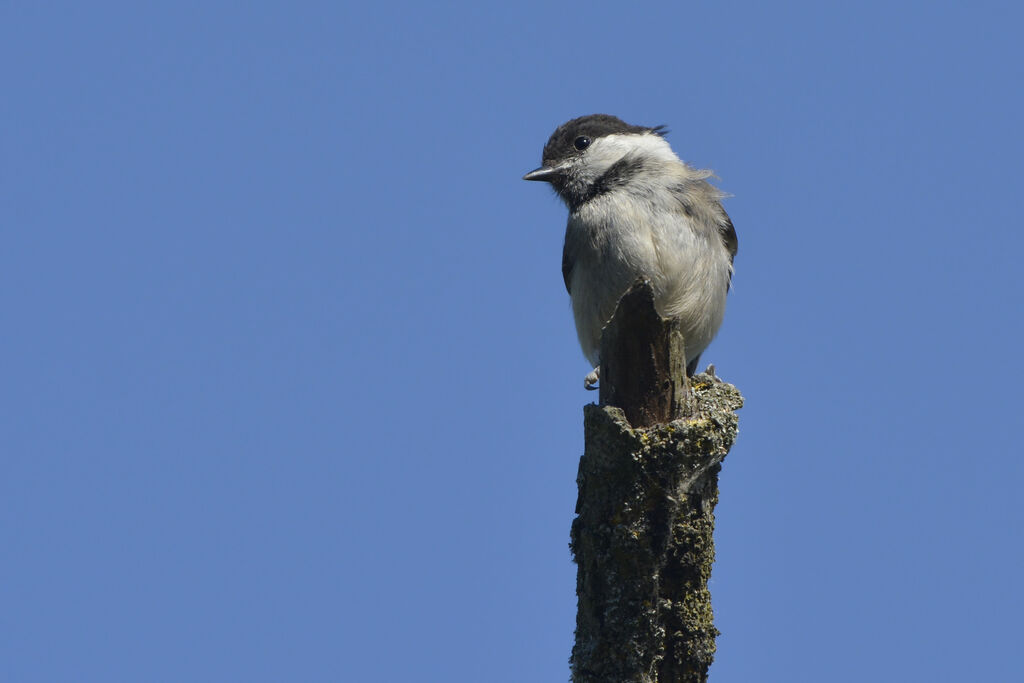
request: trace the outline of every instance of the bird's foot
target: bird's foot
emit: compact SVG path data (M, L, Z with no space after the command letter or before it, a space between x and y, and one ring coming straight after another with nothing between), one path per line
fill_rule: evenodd
M600 368L596 366L593 371L587 374L584 379L584 388L588 390L594 390L598 389L599 374Z
M718 383L724 383L723 380L717 377L716 372L715 366L713 364L709 364L707 369L703 372L711 378L713 382Z

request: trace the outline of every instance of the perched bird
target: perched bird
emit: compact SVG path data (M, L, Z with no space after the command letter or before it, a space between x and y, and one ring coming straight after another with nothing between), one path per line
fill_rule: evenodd
M599 377L601 332L615 311L619 299L639 277L649 280L655 293L655 306L661 316L682 318L688 376L695 373L699 359L721 326L738 244L735 229L720 202L725 195L707 181L712 171L695 169L678 158L664 137L665 127L633 126L611 115L596 114L573 119L558 127L543 148L542 166L524 175L525 180L549 182L568 207L569 214L562 259L563 280L570 295L577 332L584 355L594 368L583 384L593 389Z

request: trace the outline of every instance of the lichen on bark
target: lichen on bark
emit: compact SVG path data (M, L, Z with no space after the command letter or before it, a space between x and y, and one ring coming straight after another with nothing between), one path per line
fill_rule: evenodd
M574 683L704 682L715 651L716 630L712 620L711 598L707 585L714 559L714 508L718 499L717 479L721 464L736 437L738 420L735 412L744 402L737 389L705 373L691 378L687 417L644 428L633 428L618 407L591 405L584 407L586 442L578 473L579 497L571 534L571 547L578 566L577 592L579 601L576 636L571 662Z

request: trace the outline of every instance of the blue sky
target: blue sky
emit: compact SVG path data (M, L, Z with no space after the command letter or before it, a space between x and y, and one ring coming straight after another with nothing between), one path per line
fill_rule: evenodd
M603 7L592 3L14 3L0 8L0 191L2 348L0 408L0 679L15 681L567 681L575 613L575 570L567 549L581 441L584 373L559 268L565 210L545 187L521 181L555 126L573 116L604 111L643 125L666 124L679 155L717 173L741 242L726 322L704 358L746 394L739 439L722 472L712 592L720 636L713 681L1011 680L1020 677L1022 510L1020 213L1024 63L1019 33L1024 11L1012 3L644 3Z

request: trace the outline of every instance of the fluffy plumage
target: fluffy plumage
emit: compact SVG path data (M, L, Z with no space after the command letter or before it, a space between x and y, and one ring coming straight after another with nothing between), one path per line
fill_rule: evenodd
M578 336L585 357L598 367L601 330L611 316L620 297L640 276L651 281L655 294L655 305L661 315L683 319L689 374L694 374L699 358L721 326L738 242L732 223L720 203L724 195L707 181L712 172L693 168L679 159L664 138L664 128L633 126L609 115L592 115L571 120L558 128L544 146L542 167L525 175L524 179L548 181L570 209L563 253L563 277L571 299ZM597 374L591 373L586 384L591 385Z

